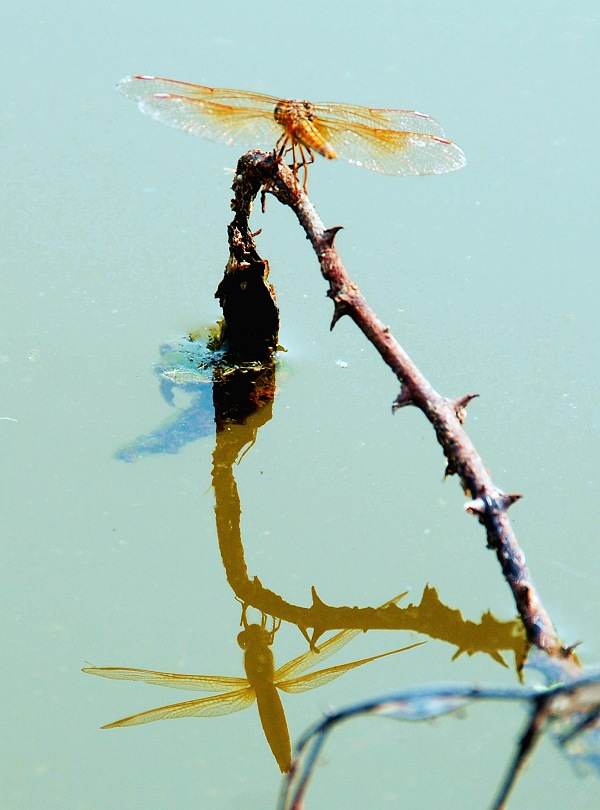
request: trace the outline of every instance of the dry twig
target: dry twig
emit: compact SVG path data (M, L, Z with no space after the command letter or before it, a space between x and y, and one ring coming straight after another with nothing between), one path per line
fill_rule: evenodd
M381 322L346 272L334 243L339 227L326 229L308 197L295 181L291 170L271 153L255 151L243 155L238 164L232 204L236 235L252 240L248 220L254 199L262 187L263 209L266 193L275 197L295 213L315 251L323 276L329 285L328 296L333 300L334 310L331 328L344 316L349 316L372 344L400 381L400 392L393 406L393 410L408 406L418 407L431 423L447 460L446 475L457 475L468 498L465 509L476 517L486 530L488 548L495 550L505 578L511 589L530 643L552 655L569 656L572 649L561 644L532 579L526 561L508 517L507 510L521 495L504 493L496 486L463 426L467 405L475 395L467 394L456 399L445 398L434 389L394 337L389 328Z

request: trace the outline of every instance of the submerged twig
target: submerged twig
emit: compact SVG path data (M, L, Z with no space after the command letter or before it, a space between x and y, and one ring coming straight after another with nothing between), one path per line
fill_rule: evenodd
M254 151L243 156L238 163L232 207L236 213L236 223L247 221L253 200L261 187L293 210L312 245L319 261L322 274L329 284L328 295L335 305L331 329L343 315L348 315L362 331L397 377L402 387L392 410L411 405L419 408L432 424L447 461L446 475L458 475L469 500L465 507L486 529L488 547L495 551L505 578L511 589L530 642L551 655L568 656L572 650L561 644L536 588L506 511L521 495L504 493L497 487L463 427L466 406L475 395L468 394L456 399L445 398L435 390L393 336L388 326L382 323L348 275L334 245L335 237L340 228L325 228L309 198L295 182L292 171L272 154ZM246 223L241 230L250 233Z
M277 810L300 810L319 756L329 735L341 723L359 716L375 715L412 722L426 720L457 712L479 701L505 701L525 703L529 711L529 716L491 810L503 810L518 777L544 732L551 731L562 750L575 764L584 764L600 770L600 738L598 734L598 715L600 711L600 674L598 670L575 676L564 670L565 682L544 689L527 687L482 686L473 684L433 685L409 689L361 702L330 713L307 731L295 746L292 768L283 783ZM577 740L570 750L565 747L564 740L571 742L576 736Z

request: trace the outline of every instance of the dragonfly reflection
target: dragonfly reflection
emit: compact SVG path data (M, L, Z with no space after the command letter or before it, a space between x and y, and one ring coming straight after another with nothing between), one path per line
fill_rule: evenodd
M326 684L348 671L381 658L419 646L426 642L420 642L395 650L297 677L318 662L333 655L363 630L346 630L338 633L321 645L318 650L310 650L276 669L271 648L278 625L274 623L269 631L266 626L267 620L264 614L260 624L248 624L244 610L242 620L244 629L238 634L238 643L244 651L244 665L247 678L177 674L130 668L98 667L86 667L83 672L113 679L142 681L150 684L195 691L226 692L218 695L169 705L130 716L103 726L109 728L142 724L159 720L186 717L215 716L233 713L249 707L256 700L264 733L281 771L288 772L291 766L291 749L289 733L283 707L277 690L293 693L304 692ZM385 604L396 604L400 596Z
M462 168L466 162L464 154L458 146L445 138L442 128L433 118L417 111L370 108L347 104L284 100L272 96L237 90L214 88L150 76L130 76L120 82L117 87L124 95L138 102L141 111L160 122L211 140L250 149L273 149L278 158L291 151L294 174L299 166L305 167L313 161L314 151L329 159L340 158L361 167L386 174L403 175L438 174Z

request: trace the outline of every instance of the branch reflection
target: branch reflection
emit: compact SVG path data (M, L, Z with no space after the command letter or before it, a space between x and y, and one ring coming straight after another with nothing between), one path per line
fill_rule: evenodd
M406 592L377 607L328 606L311 587L311 604L307 607L287 602L279 593L264 587L257 576L249 576L241 531L241 505L234 470L256 442L261 427L272 418L277 366L273 355L261 362L230 359L216 340L204 344L190 337L164 346L161 365L157 370L164 399L173 405L176 389L183 389L190 397L189 408L120 451L116 457L130 462L149 454L178 452L185 444L215 431L212 474L217 536L226 578L236 599L243 604L241 623L243 627L236 640L244 652L245 677L181 674L125 667L87 667L84 672L111 679L137 681L179 689L219 693L211 696L173 704L135 714L104 726L110 728L137 725L164 719L216 716L240 711L256 702L264 734L282 773L291 767L290 737L279 691L294 693L314 689L353 669L424 643L420 641L398 649L302 675L308 670L341 649L361 632L377 629L413 631L455 646L454 656L483 652L505 667L505 653L511 653L519 669L527 651L520 621L500 622L487 611L479 623L465 620L459 610L443 605L435 588L426 585L419 604L399 605ZM308 642L308 650L277 669L271 647L282 621L296 625ZM251 607L260 613L260 622L249 622L246 614ZM340 631L319 644L323 633L336 630Z
M296 625L314 648L322 634L328 630L341 629L367 630L372 629L411 630L456 646L454 659L463 654L485 653L506 667L503 653L512 652L518 669L526 653L526 645L520 621L499 622L488 610L479 623L465 620L459 611L442 604L435 588L425 587L419 604L402 607L389 603L379 608L338 607L327 605L318 595L315 588L311 587L312 603L308 608L295 605L283 599L281 595L264 587L259 578L248 574L241 532L241 505L234 473L235 465L257 440L258 430L272 418L272 402L266 393L271 385L274 393L276 370L274 364L261 379L260 396L253 395L253 402L265 401L252 412L247 401L241 409L239 422L230 405L234 399L226 390L228 386L239 386L232 371L231 379L224 379L214 388L215 420L219 428L216 434L212 476L215 499L216 526L220 551L228 582L238 599L262 612ZM244 371L243 378L248 389L252 388L249 374ZM227 403L228 413L221 411L221 402Z

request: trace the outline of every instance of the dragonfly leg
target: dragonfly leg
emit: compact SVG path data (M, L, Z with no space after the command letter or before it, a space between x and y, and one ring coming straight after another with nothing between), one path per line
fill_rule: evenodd
M272 627L271 634L274 639L274 634L278 631L281 626L281 619L277 618L273 616L272 619Z
M247 618L246 619L247 613L248 604L240 599L240 598L236 596L236 600L240 603L242 607L242 611L240 621L240 625L246 629L247 629L248 625Z
M277 141L274 150L275 158L278 160L282 158L285 153L289 150L289 136L284 132Z
M271 616L272 623L271 630L267 632L267 614L261 613L261 629L265 630L267 634L269 641L268 640L269 645L273 645L275 634L279 629L281 625L281 620L273 616Z
M295 187L296 191L298 188L298 170L299 164L297 159L296 146L300 154L302 157L302 145L298 142L292 139L291 145L292 153L292 166L291 166L293 174Z
M266 614L261 611L261 618L260 629L264 631L269 640L269 646L273 643L275 634L279 629L281 625L281 619L271 616L272 625L270 630L267 630L268 613ZM247 610L249 605L236 597L236 599L242 606L242 612L240 621L240 625L247 631L250 626L247 617Z
M299 149L302 160L300 165L302 166L303 170L303 188L305 193L307 192L308 172L308 166L314 162L314 156L310 148L299 143Z

